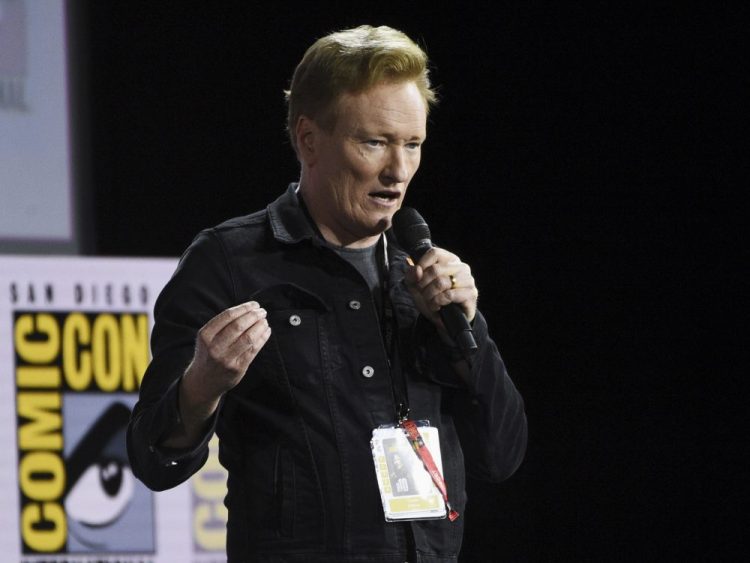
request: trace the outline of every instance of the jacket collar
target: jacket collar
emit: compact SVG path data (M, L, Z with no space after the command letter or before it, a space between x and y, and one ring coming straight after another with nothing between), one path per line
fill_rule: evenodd
M267 210L271 229L275 239L280 242L292 244L316 237L316 231L307 213L301 204L297 192L299 183L291 183L284 194L268 205Z
M267 207L268 215L271 229L276 240L283 243L294 244L310 239L314 241L318 240L319 234L303 204L298 194L298 182L290 184L285 192ZM388 240L388 252L391 269L398 265L394 270L403 272L403 262L407 255L400 246L392 233L392 229L388 229L385 234Z

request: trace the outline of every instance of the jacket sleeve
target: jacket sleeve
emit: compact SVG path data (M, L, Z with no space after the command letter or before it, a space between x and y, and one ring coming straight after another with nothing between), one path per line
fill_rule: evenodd
M139 400L133 411L127 433L128 454L134 474L152 490L164 490L180 484L201 468L208 456L208 442L213 434L221 405L215 414L202 440L195 447L185 450L177 450L158 446L164 437L179 423L178 391L181 377L193 357L197 331L216 314L233 305L234 289L222 246L212 231L205 231L198 235L181 259L176 271L157 299L154 311L154 327L151 340L152 360L147 369L140 387Z
M485 318L478 311L472 325L479 349L473 357L470 376L467 381L462 381L451 366L446 348L432 324L420 316L416 326L417 348L422 351L422 370L430 379L446 388L444 393L456 427L464 454L467 474L474 478L492 482L499 482L511 476L520 465L525 455L527 440L527 424L523 399L510 378L494 341L490 338Z

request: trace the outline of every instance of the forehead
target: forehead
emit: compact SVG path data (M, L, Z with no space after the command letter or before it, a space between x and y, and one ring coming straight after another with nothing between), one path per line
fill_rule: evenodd
M424 137L426 129L427 105L415 82L402 82L400 83L381 83L361 92L342 94L337 100L335 106L336 128L348 132L363 129L369 132L374 129L380 131L404 134L410 137Z

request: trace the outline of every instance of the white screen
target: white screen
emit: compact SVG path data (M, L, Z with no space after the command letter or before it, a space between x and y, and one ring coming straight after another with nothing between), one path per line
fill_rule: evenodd
M63 0L0 0L0 251L27 250L31 247L39 251L50 249L75 251L74 202L71 170L65 23L65 5Z

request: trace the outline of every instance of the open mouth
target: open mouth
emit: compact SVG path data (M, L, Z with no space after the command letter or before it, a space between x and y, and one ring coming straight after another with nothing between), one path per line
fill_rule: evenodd
M369 193L369 196L380 200L387 201L397 201L400 197L400 192L396 190L378 190Z

